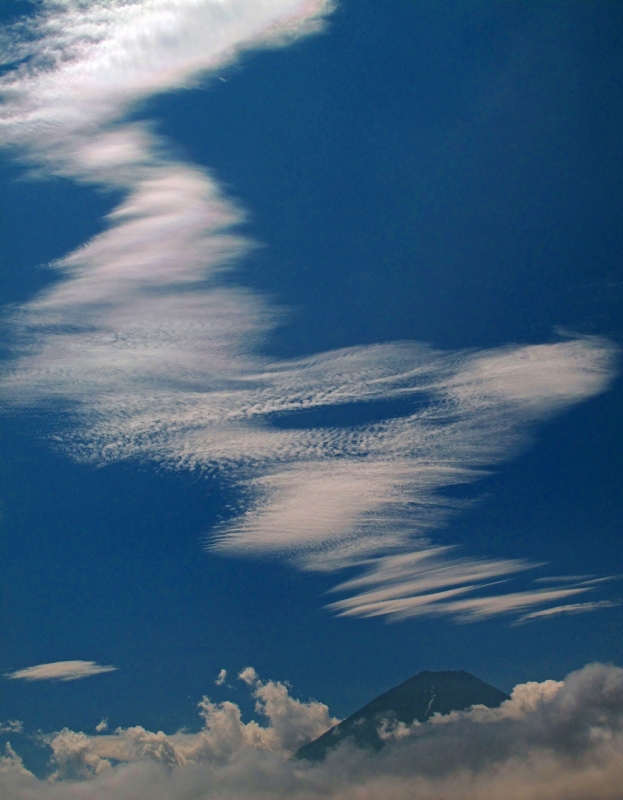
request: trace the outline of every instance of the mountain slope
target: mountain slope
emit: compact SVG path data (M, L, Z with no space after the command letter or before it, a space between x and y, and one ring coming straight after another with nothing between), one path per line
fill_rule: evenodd
M314 761L323 759L327 752L348 737L358 746L380 750L384 743L377 731L382 720L401 722L409 725L415 721L424 722L435 713L446 714L452 711L465 709L472 705L481 704L490 707L496 707L509 698L505 693L464 671L452 671L434 672L424 671L410 678L405 682L381 695L350 716L315 740L300 748L295 757Z

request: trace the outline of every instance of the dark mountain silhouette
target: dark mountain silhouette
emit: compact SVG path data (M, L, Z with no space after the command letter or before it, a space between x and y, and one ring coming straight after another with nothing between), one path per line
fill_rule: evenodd
M295 757L315 761L323 759L328 751L348 738L359 747L380 750L384 743L377 730L384 720L391 722L402 722L409 725L415 721L424 722L437 712L444 714L465 709L473 705L480 704L493 708L510 698L505 693L464 671L448 671L436 672L424 671L410 678L405 682L381 695L350 716L315 740L300 748Z

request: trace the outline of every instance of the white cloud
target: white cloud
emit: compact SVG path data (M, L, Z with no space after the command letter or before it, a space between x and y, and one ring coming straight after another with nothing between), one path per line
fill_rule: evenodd
M215 684L219 686L223 685L226 681L227 677L227 672L224 668L220 670L218 675L215 681Z
M514 687L510 699L495 708L489 708L483 705L475 705L466 710L453 711L445 715L435 713L428 722L433 725L450 725L462 721L481 723L494 723L506 719L518 720L526 718L554 700L559 692L564 686L564 681L547 680L542 682L531 681ZM417 735L416 726L420 723L416 723L411 727L404 726L401 735Z
M565 398L589 396L604 377L608 355L597 340L576 340L546 347L505 348L477 354L441 354L408 345L384 349L385 373L376 377L386 396L410 397L426 392L428 403L409 415L351 429L261 432L265 440L274 435L273 451L282 462L250 479L251 500L247 511L221 529L213 548L232 553L287 554L305 569L333 570L358 564L366 570L363 580L385 585L385 596L375 593L332 604L330 608L344 614L406 616L443 613L469 620L515 611L589 591L588 585L525 592L445 602L450 597L480 588L469 571L488 572L478 579L507 577L533 566L526 562L464 560L441 565L449 551L429 548L429 534L463 506L438 494L443 487L477 480L487 467L509 457L524 440L530 423L546 416ZM346 391L337 392L342 399L353 384L348 378L348 359L363 359L361 352L347 351L332 357L347 362L341 373ZM426 596L419 588L425 578L433 589L448 585L445 595ZM339 588L346 591L357 587L357 581L343 583ZM367 390L372 394L378 386L372 381ZM435 567L431 574L430 558L435 555ZM529 394L517 387L532 386ZM327 382L335 387L332 373Z
M593 588L588 581L571 583L552 589L537 588L519 591L470 596L479 591L487 592L515 575L538 565L518 560L479 560L471 558L453 558L447 554L452 548L429 548L413 553L372 559L363 575L338 585L334 591L350 593L350 597L330 603L329 608L342 616L360 616L365 617L386 616L392 619L429 615L455 616L459 621L472 622L492 616L519 612L531 607L588 592Z
M119 135L98 139L107 124L120 118L132 102L158 92L190 85L208 71L214 72L234 60L242 49L280 44L318 29L323 14L330 10L326 0L146 0L129 2L97 0L88 4L71 0L61 3L45 2L38 14L27 23L21 22L13 29L24 63L1 80L9 100L0 120L5 141L27 147L44 162L46 168L66 169L71 176L81 169L92 178L98 176L106 183L119 180L125 185L141 172L143 154L135 139ZM15 57L15 46L6 54L5 61Z
M271 720L267 727L242 722L236 705L201 703L205 725L198 734L151 733L140 727L120 730L113 736L91 737L65 730L49 739L55 765L51 780L35 780L12 749L0 762L0 791L4 800L143 800L269 800L319 800L328 796L340 800L416 800L619 800L623 771L623 669L593 663L559 681L532 682L515 687L510 700L495 710L479 706L407 728L378 753L355 749L346 742L331 752L323 763L313 764L288 758L289 754L272 734ZM130 763L114 763L121 757Z
M327 730L337 724L340 720L332 717L326 704L311 700L303 702L290 696L288 685L277 681L263 681L255 680L253 695L256 699L256 710L269 720L274 736L276 748L290 752L294 752L303 745L315 739Z
M618 606L619 602L615 601L604 600L582 603L566 604L543 609L526 614L519 618L518 622L526 621L541 618L546 618L563 614L575 614L591 612L598 609L611 608Z
M108 728L108 720L107 718L103 718L95 727L96 732L99 733L105 732Z
M7 741L4 748L4 754L0 756L0 787L4 782L10 785L14 785L16 780L20 783L25 778L30 779L34 779L33 774L28 770L24 766L22 758L16 753Z
M238 673L238 678L248 686L256 685L255 684L260 679L256 671L253 667L247 667L242 670Z
M65 728L59 733L49 739L49 745L52 750L56 770L50 774L50 781L73 780L83 780L94 777L100 774L111 766L110 762L101 758L93 752L91 739L83 733L77 733Z
M135 762L148 760L172 766L186 766L199 763L222 764L244 752L255 750L271 752L285 758L303 745L319 736L340 721L330 715L327 705L313 700L304 702L292 697L287 684L277 681L262 681L252 667L248 667L239 674L255 698L255 710L267 722L262 726L254 720L243 723L240 708L233 702L214 703L206 696L199 704L199 713L203 721L203 728L197 734L182 733L167 735L160 731L155 733L138 726L117 730L115 734L76 740L75 750L79 752L80 770L88 755L87 768L103 769L100 762L110 764L111 760ZM65 748L69 736L65 730L58 734L60 747ZM54 744L57 737L50 740Z
M21 669L5 675L8 679L31 681L51 680L70 681L81 679L108 672L115 671L117 667L100 665L93 661L72 660L48 663Z
M106 231L53 265L61 280L15 311L10 320L16 355L0 375L0 396L15 408L39 405L65 415L56 442L75 457L100 463L134 457L185 467L230 469L247 503L238 516L219 530L213 549L233 555L286 555L302 569L333 570L359 565L368 573L386 569L388 556L430 548L430 534L466 505L441 494L445 487L474 481L522 447L536 422L606 389L614 373L615 346L597 337L473 352L436 352L421 344L399 343L352 348L279 363L257 356L257 344L279 317L279 311L245 289L225 285L221 277L253 246L236 229L245 216L206 171L177 161L147 126L122 120L135 101L157 92L187 86L231 63L244 49L278 45L318 30L333 4L322 0L100 0L90 3L48 0L30 22L16 28L5 62L17 54L26 60L0 78L5 103L0 114L0 141L44 175L60 174L88 184L123 190L124 199L108 217ZM523 610L587 590L576 588L459 599L455 596L481 587L466 582L429 601L404 596L404 584L382 601L391 616L440 612L470 619ZM400 402L402 416L358 427L307 428L274 424L298 412L377 400ZM507 562L487 562L491 577L513 574ZM345 613L360 613L352 606L338 606Z
M16 733L21 734L23 731L23 722L19 720L8 720L5 722L0 722L0 734L12 733Z

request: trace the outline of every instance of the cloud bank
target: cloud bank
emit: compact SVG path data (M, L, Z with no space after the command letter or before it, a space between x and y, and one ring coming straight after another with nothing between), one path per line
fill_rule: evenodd
M156 93L189 86L229 64L245 50L286 44L320 29L333 4L317 0L81 0L46 1L32 19L10 28L3 61L14 66L1 79L0 143L42 177L56 175L123 193L119 206L109 214L104 232L51 266L58 278L51 287L9 314L15 353L0 375L0 396L13 409L45 408L63 420L56 442L76 458L98 464L135 457L182 468L219 469L240 487L240 513L217 531L210 548L231 555L286 556L301 569L330 571L359 566L363 583L342 582L340 589L359 592L330 608L351 615L443 613L467 621L559 602L593 589L589 583L505 593L499 584L531 566L525 562L458 560L431 544L430 534L463 507L442 490L474 481L519 450L536 424L605 390L614 374L615 347L600 337L566 339L552 344L507 347L477 352L441 352L413 342L350 348L286 362L259 357L258 345L279 318L279 310L223 278L253 245L238 231L246 216L206 171L173 158L146 124L126 121L133 104ZM330 425L331 410L392 401L397 413L370 425ZM327 415L325 427L306 426L301 412L312 409Z
M268 722L266 728L242 722L234 704L211 704L205 697L199 708L205 723L199 734L152 734L141 728L124 729L111 736L91 737L65 730L50 738L54 770L49 780L37 780L27 770L11 746L0 761L0 789L5 800L98 800L102 798L166 800L259 800L264 798L362 800L381 797L397 800L619 800L623 769L623 669L594 663L560 681L529 682L515 687L510 700L495 710L478 706L406 728L386 729L387 744L379 754L357 749L346 743L330 753L324 763L314 765L290 758L298 727L312 735L309 719L318 713L312 700L293 716L283 684L266 681L253 683L276 696L275 708L269 710L269 700L261 698ZM129 758L128 763L114 763L104 752ZM284 737L276 731L278 718L283 724Z
M5 677L14 680L23 680L29 682L46 680L71 681L81 679L108 672L116 671L116 667L109 665L100 665L93 661L73 660L42 664L25 668L9 673Z
M117 730L114 734L91 737L65 729L44 739L52 750L55 767L50 780L82 780L94 777L111 768L113 762L154 762L170 767L183 767L204 763L222 767L240 754L250 752L273 753L283 759L306 743L316 738L340 721L330 715L327 705L313 700L303 702L290 696L288 685L278 681L262 681L253 668L249 667L239 673L239 679L247 685L255 702L255 711L266 721L262 726L255 720L244 723L239 706L232 702L213 703L207 696L197 706L204 725L197 734L181 732L168 736L161 731L154 733L140 726Z

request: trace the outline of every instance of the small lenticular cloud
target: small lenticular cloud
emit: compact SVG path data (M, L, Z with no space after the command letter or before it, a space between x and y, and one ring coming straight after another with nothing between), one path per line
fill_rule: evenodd
M109 665L100 665L93 661L71 660L42 664L22 669L5 675L9 679L32 681L48 680L69 681L81 679L108 672L115 671L116 667Z

